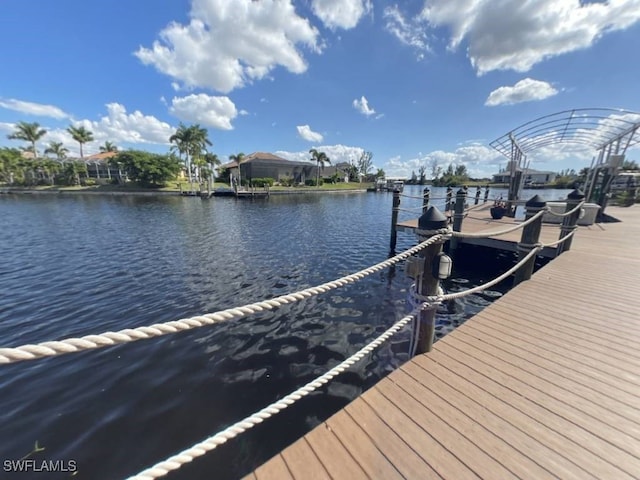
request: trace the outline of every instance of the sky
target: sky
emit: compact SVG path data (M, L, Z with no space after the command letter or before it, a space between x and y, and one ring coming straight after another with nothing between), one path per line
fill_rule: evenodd
M311 147L326 152L333 162L356 160L364 150L373 152L373 165L394 177L408 177L421 166L464 164L473 177L489 176L505 166L507 159L489 146L490 142L524 123L544 115L579 108L605 107L640 112L640 55L640 0L581 1L575 0L405 0L397 3L377 0L2 0L0 7L0 146L24 146L20 141L6 139L18 121L39 122L48 132L38 148L42 151L50 141L62 141L74 156L80 149L65 130L70 125L82 125L94 132L95 141L85 146L85 155L97 152L100 144L110 140L121 148L140 148L162 153L169 150L168 138L181 122L207 127L214 152L224 161L232 153L272 152L292 160L308 160ZM548 146L530 154L532 169L557 171L588 166L595 152L588 147ZM628 158L640 161L640 149L629 149Z

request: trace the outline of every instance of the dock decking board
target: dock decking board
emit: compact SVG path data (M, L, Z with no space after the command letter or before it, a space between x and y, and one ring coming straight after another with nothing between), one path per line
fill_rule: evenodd
M258 480L277 478L415 478L461 479L470 478L563 478L632 479L640 476L640 287L640 206L624 209L611 207L608 212L623 221L579 228L570 251L557 258L434 345L433 352L413 358L325 422L253 472ZM478 210L462 224L465 231L494 230L513 222L510 218L500 223L482 218L483 210ZM559 227L543 228L542 242L557 240ZM507 241L516 242L521 232L505 235Z

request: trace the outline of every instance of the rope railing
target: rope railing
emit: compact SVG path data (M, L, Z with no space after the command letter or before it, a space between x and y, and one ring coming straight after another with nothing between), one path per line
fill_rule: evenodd
M151 480L164 476L214 449L266 420L327 383L332 379L359 361L399 331L416 317L419 311L445 301L460 298L483 291L506 279L524 265L544 247L558 245L572 236L574 231L552 244L536 244L529 253L504 273L490 281L462 292L432 296L420 296L414 290L413 295L420 303L411 313L404 317L367 345L332 369L281 399L210 437L130 478L129 480Z
M550 209L547 210L547 213L553 216L560 217L566 217L574 213L580 209L582 208L585 203L585 201L583 201L579 203L579 204L569 211L563 213L559 213L555 212Z
M422 200L425 198L423 196L407 195L409 194L399 193L400 197L413 199ZM429 199L432 200L445 200L449 198L450 197L442 196L430 196ZM455 200L455 194L451 199Z
M332 379L340 374L362 359L412 321L419 311L424 305L420 305L417 309L401 319L371 342L351 356L319 377L313 380L286 396L216 434L171 457L129 478L129 480L151 480L164 476L214 449L266 420L327 383Z
M310 287L291 294L286 294L272 299L189 318L114 332L107 332L75 338L69 338L57 341L51 341L8 348L0 348L0 364L6 364L100 348L156 337L188 330L229 320L242 318L249 315L269 310L327 292L354 282L387 268L409 257L443 238L443 235L437 235L393 257L360 271L314 287Z
M454 237L463 238L486 238L495 236L499 236L515 231L528 225L546 213L547 209L541 209L540 211L527 220L514 226L510 227L500 230L480 232L472 233L455 232L451 232Z
M496 278L484 284L468 289L462 292L432 296L420 297L418 298L425 302L439 302L466 297L466 296L483 291L499 283L507 278L514 273L521 267L529 261L531 257L535 255L544 248L548 248L555 247L564 242L574 235L576 232L575 229L557 241L545 244L539 243L530 246L531 248L528 254L524 257L514 266Z

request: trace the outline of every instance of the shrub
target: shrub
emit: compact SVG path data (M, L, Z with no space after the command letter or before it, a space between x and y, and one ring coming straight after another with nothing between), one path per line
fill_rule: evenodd
M279 179L279 183L283 186L290 187L292 186L294 182L292 177L282 177Z
M305 185L308 186L317 186L316 181L316 179L308 179L305 181ZM319 180L319 185L323 185L324 181L321 177Z
M83 181L84 186L94 186L96 185L96 181L94 179L90 179L88 178Z
M257 187L264 187L265 185L272 186L274 185L275 181L273 178L265 177L267 178L255 178L250 180L252 186Z

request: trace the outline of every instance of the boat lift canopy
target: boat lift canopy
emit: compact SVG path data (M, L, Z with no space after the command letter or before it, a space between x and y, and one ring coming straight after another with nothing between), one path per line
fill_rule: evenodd
M580 147L591 147L597 153L593 158L585 186L586 198L596 197L597 203L604 207L611 184L623 162L627 149L640 143L640 135L636 135L640 127L640 113L621 109L601 108L583 108L563 111L540 117L519 126L490 143L492 147L509 159L508 168L510 173L509 196L510 201L518 200L521 191L523 175L529 167L528 155L538 149L560 144L570 144Z

